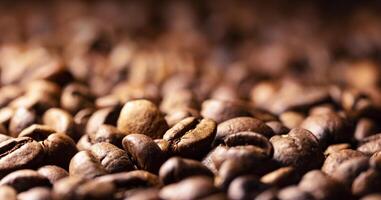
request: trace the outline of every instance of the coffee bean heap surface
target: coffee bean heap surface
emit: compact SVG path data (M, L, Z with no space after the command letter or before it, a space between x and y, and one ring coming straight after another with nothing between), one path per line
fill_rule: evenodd
M381 12L381 4L375 2L339 1L207 1L62 1L20 1L0 1L0 200L337 200L381 200Z

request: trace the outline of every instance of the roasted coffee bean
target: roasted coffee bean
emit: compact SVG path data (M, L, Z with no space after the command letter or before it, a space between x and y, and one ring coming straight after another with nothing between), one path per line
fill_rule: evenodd
M299 175L295 168L291 167L282 167L265 175L261 177L260 181L265 184L274 186L283 187L288 185L295 184L297 183L299 179Z
M351 136L352 131L350 131L350 126L349 122L345 119L337 114L333 113L325 113L327 114L312 115L306 118L300 126L303 128L308 130L313 133L322 145L324 148L328 144L335 142L349 142L352 135Z
M200 118L201 116L198 110L197 110L190 108L178 108L172 110L168 113L166 114L165 119L169 127L172 127L179 122L184 119L188 117L191 117Z
M3 186L0 186L0 199L9 200L17 200L17 191L13 188L9 186L5 185L1 185Z
M345 149L331 154L327 157L321 169L323 169L321 170L329 175L333 175L334 171L345 161L355 158L366 157L364 154L358 151L353 150L349 149Z
M215 136L216 128L216 124L213 120L207 119L198 119L193 117L189 117L181 121L174 126L170 129L164 134L163 139L170 143L170 147L172 154L177 155L188 158L199 158L206 154L210 150L212 142Z
M2 88L0 90L0 107L4 107L5 106L13 100L20 96L22 93L22 89L19 87L15 85L5 85L7 86L2 86Z
M169 155L171 154L170 143L169 141L162 139L155 139L154 141L159 147L163 153L165 155Z
M279 192L277 196L278 199L281 200L315 200L315 198L310 194L309 193L302 190L299 187L295 186L291 186L284 188L281 190Z
M17 198L20 200L52 200L51 193L49 188L41 187L36 187L21 193L17 195Z
M44 152L42 145L35 141L30 138L22 137L19 138L11 139L0 143L0 151L1 155L0 160L0 178L15 170L29 168L33 168L39 166L43 162Z
M251 114L247 111L247 107L236 102L219 100L217 99L211 99L204 101L202 104L201 115L202 117L214 120L216 123L220 123L229 119L231 119L237 117L246 116L250 116Z
M66 169L68 168L71 158L77 153L77 149L74 141L68 136L64 134L60 133L56 133L48 136L44 141L40 142L42 145L44 149L45 154L45 158L44 159L46 164L50 164L57 165Z
M77 143L77 145L76 146L79 151L89 150L92 145L92 141L91 143L89 136L86 134L82 136Z
M86 128L86 133L91 134L95 133L99 128L102 124L116 125L120 109L119 107L112 107L108 108L104 108L96 111L92 114L87 123Z
M12 139L13 138L7 135L1 134L0 135L0 143L5 141L8 140Z
M53 184L59 180L65 177L69 176L69 173L64 169L60 167L53 165L46 165L44 166L39 168L37 171L39 174L45 177L49 180L51 184Z
M85 199L98 200L109 199L113 199L113 193L114 195L116 189L114 184L113 184L109 182L104 182L95 180L91 180L84 183L79 186L75 190L76 199L80 199L87 200Z
M140 134L130 134L123 139L123 147L131 157L133 161L139 169L143 169L153 173L157 173L162 163L164 162L165 156L159 147L151 138L146 135Z
M70 176L63 178L58 181L53 185L52 194L54 200L75 200L80 199L76 193L77 188L83 183L85 182L85 180L75 176Z
M55 98L46 93L35 91L31 91L20 97L12 101L9 105L11 107L16 109L17 108L25 108L32 111L37 113L38 115L42 115L45 111L51 108L56 107L59 105L58 99Z
M268 121L270 122L266 122L266 125L270 127L272 130L275 136L276 135L282 135L287 134L290 130L290 129L283 125L281 122L277 121Z
M239 177L238 177L232 181L227 192L230 199L239 200L253 199L261 192L268 188L269 187L259 181L257 177L253 176L241 176Z
M191 176L207 176L212 177L214 176L212 172L200 162L195 160L185 159L178 157L173 157L169 159L161 166L159 173L159 176L161 180L165 185L176 182Z
M0 108L0 124L2 124L8 131L9 129L9 125L12 118L15 112L15 110L13 108L9 107L4 107Z
M370 166L375 169L380 170L381 168L381 152L377 152L375 153L370 157L369 162Z
M339 182L327 175L323 172L318 170L312 170L304 175L298 186L301 190L309 193L317 200L325 200L345 198L345 199L350 198L350 194L345 190L343 185Z
M185 108L192 108L196 109L198 108L198 104L195 96L191 90L180 90L173 92L169 93L163 97L163 99L160 105L160 110L165 113L169 113L173 110Z
M63 89L62 94L60 101L61 103L61 107L73 114L77 113L80 110L84 108L93 107L94 96L93 95L89 89L89 88L83 85L76 83L72 83L68 85Z
M93 143L97 143L104 142L110 143L120 148L122 148L122 141L126 134L120 131L115 127L110 125L106 125L104 124L98 127L100 128L94 133L96 134L88 134L89 137L91 142Z
M378 192L379 192L379 188L381 187L381 174L379 171L372 169L368 169L368 170L361 173L357 177L353 182L352 187L352 193L357 196L362 196L373 193Z
M88 121L93 113L95 111L91 108L86 108L77 112L74 116L75 129L77 134L82 134L86 133L86 128Z
M0 184L2 185L6 185L10 186L16 190L18 192L22 192L34 187L43 186L50 186L50 184L49 180L45 177L41 175L36 171L27 169L23 169L23 170L14 171L14 172L8 174L8 175L1 179Z
M118 107L121 106L121 103L118 97L114 95L110 95L106 96L98 97L95 101L95 107L100 108L114 107Z
M355 158L348 160L345 161L338 166L333 172L331 176L345 185L346 185L349 191L351 187L353 182L358 175L369 168L369 159L365 157L358 157L360 158Z
M221 143L225 138L226 137L232 134L240 132L249 131L255 132L263 135L268 138L272 136L273 132L271 128L261 121L257 119L249 117L238 117L223 122L218 125L217 127L217 131L214 144L217 145Z
M356 140L361 140L376 133L377 129L375 122L372 119L364 118L358 121L355 129L354 136Z
M160 193L160 197L164 199L188 200L199 199L206 197L212 194L217 192L217 189L214 187L212 179L211 179L207 177L191 177L180 182L169 185L161 189Z
M86 151L80 151L71 159L69 167L69 172L70 176L76 176L83 179L91 179L98 176L105 175L107 172L99 162L96 157L91 154L90 152Z
M14 137L17 137L20 132L24 129L37 122L37 116L35 112L31 110L25 109L27 108L20 108L16 109L10 121L9 128L10 135Z
M280 121L288 128L291 129L299 127L302 123L305 118L306 117L302 114L297 112L290 111L289 111L282 113L279 117Z
M270 140L274 149L274 154L273 158L282 165L287 166L294 166L297 170L306 171L320 167L324 159L324 156L317 139L312 133L304 129L299 128L295 128L290 131L287 135L273 136Z
M160 180L159 180L158 176L143 170L133 170L135 171L128 172L124 172L106 175L96 178L97 181L104 182L113 183L119 191L120 190L126 190L136 188L144 188L157 187L157 188L161 186Z
M123 107L120 113L117 123L117 128L127 134L131 134L135 133L144 134L154 139L162 137L168 127L163 115L161 114L159 110L152 102L145 100L134 100L126 103Z
M329 156L330 154L338 152L344 149L350 149L351 147L351 145L347 143L339 143L341 144L337 144L329 145L324 152L324 155Z
M76 134L74 120L70 113L58 108L52 108L48 110L47 110L42 117L42 120L44 124L52 128L57 132L66 134L70 137L75 141L79 140L79 135Z
M133 163L132 162L128 156L126 152L111 144L103 142L99 143L98 143L91 146L90 151L101 164L105 170L109 173L115 173L125 171L129 171L134 169Z
M381 142L380 144L381 138L381 134L377 134L375 135L374 135L367 137L362 140L360 145L358 146L357 150L369 155L370 155L376 152L381 150Z
M44 125L34 124L22 130L18 136L19 137L29 137L37 141L42 141L49 137L49 135L50 135L56 132L56 131L48 126Z

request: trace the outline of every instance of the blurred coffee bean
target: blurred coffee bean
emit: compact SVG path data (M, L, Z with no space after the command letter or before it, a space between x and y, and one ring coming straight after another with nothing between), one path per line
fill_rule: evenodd
M0 90L0 107L2 108L4 107L13 100L20 96L22 93L22 89L19 87L15 85L8 85L6 86L2 86L2 88Z
M117 123L118 117L120 112L120 108L118 107L108 107L110 108L105 108L95 111L88 120L87 122L86 129L86 133L91 134L95 133L99 128L102 124L116 125Z
M119 99L114 95L107 95L109 96L104 96L100 97L95 100L95 107L99 109L103 108L112 107L117 107L121 106L121 103Z
M10 186L16 190L18 192L22 192L34 187L43 186L50 186L50 184L49 180L45 177L36 172L37 171L26 169L15 171L9 174L0 180L0 185L6 185Z
M130 134L124 138L122 143L124 148L131 157L133 161L139 169L143 169L153 173L157 173L162 163L164 162L165 156L157 144L149 137L145 135L141 134Z
M123 172L101 176L93 180L96 180L100 182L113 183L118 190L126 190L136 188L144 188L157 187L157 188L161 186L161 183L158 177L158 176L143 170L136 170L128 172Z
M198 119L193 117L189 117L179 122L170 129L164 134L163 139L170 143L170 147L172 154L177 155L188 158L199 158L206 154L211 148L211 144L215 136L216 132L216 124L213 120L207 119Z
M356 158L361 158L366 157L363 153L350 149L344 149L330 154L326 159L321 169L322 169L323 172L329 175L333 175L334 171L344 162L351 159Z
M240 132L249 131L255 132L263 135L268 138L272 136L273 132L271 128L261 121L257 119L249 117L238 117L223 122L217 125L217 131L214 143L217 145L221 143L225 138L226 137L232 134Z
M336 168L332 174L332 177L344 184L350 190L351 187L353 182L358 175L369 168L369 158L360 157L359 158L355 158L348 160L347 160L342 163Z
M68 136L64 134L60 133L56 133L48 136L44 141L40 142L42 145L44 149L45 154L45 158L44 159L45 163L50 164L57 165L66 169L68 168L71 158L77 153L77 149L74 141Z
M273 136L270 140L274 149L274 154L273 158L282 165L287 166L292 166L301 171L307 171L316 168L320 167L324 160L324 156L317 139L312 133L304 129L299 128L295 128L290 131L287 135Z
M117 128L127 134L131 134L135 133L144 134L150 137L155 139L157 138L161 138L165 132L167 130L168 126L163 116L155 105L149 101L145 100L134 100L126 103L123 107L120 113L117 123Z
M377 130L375 122L371 119L363 118L358 121L356 127L354 134L355 139L357 140L361 140L373 134L377 133L376 130Z
M259 181L257 177L253 176L242 176L235 178L231 183L227 192L230 199L237 200L253 199L261 192L265 190L268 186L267 186Z
M37 117L36 113L32 111L25 108L19 108L17 109L16 109L10 121L9 128L10 135L14 137L17 137L20 132L24 129L33 124L37 122Z
M198 109L198 104L196 99L195 96L192 91L188 90L177 90L179 91L172 92L164 96L162 101L160 105L160 110L165 113L169 113L173 110L177 110L185 108L189 108Z
M53 165L45 165L45 166L38 168L37 172L41 175L45 177L49 180L51 184L53 184L59 180L65 177L69 176L69 173L64 169L60 167Z
M211 179L207 177L201 177L203 176L199 177L192 177L184 180L180 182L168 185L162 188L160 192L160 197L164 199L189 200L198 199L205 197L217 192L217 189L214 187L212 179Z
M89 89L89 88L83 85L76 83L72 83L68 85L63 89L60 101L61 103L61 107L73 114L77 113L80 110L84 108L93 107L94 96L93 95Z
M344 198L350 198L350 193L349 193L345 190L343 185L324 173L318 170L312 170L304 175L298 186L303 191L310 193L314 198L315 199L320 200L318 199L324 200Z
M251 115L248 111L247 107L239 103L230 101L224 101L216 99L211 99L207 100L202 103L201 114L202 117L211 119L218 123L220 123L229 119L242 116L249 116Z
M146 189L140 189L129 196L124 199L135 200L160 200L159 194L159 190L155 188L150 188Z
M344 149L350 149L351 147L351 145L347 143L341 143L339 144L333 144L328 146L324 152L324 155L328 156L333 153L338 152Z
M161 180L165 185L180 181L188 177L193 176L207 176L212 177L214 176L212 172L200 162L195 160L185 159L178 157L173 157L169 159L161 166L159 173L159 176Z
M55 130L50 127L45 125L34 124L22 130L18 136L19 137L29 137L37 141L42 141L49 137L49 135L50 135L56 132Z
M357 177L353 182L352 187L352 193L357 196L362 196L373 193L378 192L380 187L381 187L381 174L379 171L372 169L368 169L368 170L361 173Z
M380 144L381 138L381 134L378 134L374 135L367 137L360 141L360 143L358 147L357 146L357 150L366 154L370 155L376 152L381 150L381 142Z
M170 111L165 117L166 122L167 122L169 127L173 127L175 124L188 117L191 117L200 118L201 116L198 110L197 110L190 108L178 108Z
M380 170L381 168L381 152L377 152L375 153L370 157L369 162L370 166L375 169Z
M86 133L86 127L89 119L93 113L95 111L91 108L86 108L79 111L78 111L76 115L74 115L74 119L76 133L80 135Z
M36 187L31 189L30 189L17 195L17 198L20 200L52 200L51 193L49 188L41 187Z
M82 136L77 143L76 146L79 151L88 150L89 150L92 145L93 145L91 141L90 140L89 136L86 134Z
M269 173L268 173L261 177L260 181L268 185L276 186L281 187L293 184L296 184L299 180L300 177L299 176L298 171L294 170L296 169L292 167L282 167L278 169Z
M75 176L82 179L91 179L98 176L104 175L107 173L106 171L99 162L96 157L91 154L90 152L86 151L80 151L71 159L69 167L69 172L70 176Z
M122 148L122 141L126 134L120 131L115 127L111 125L107 125L103 124L104 125L100 125L98 130L94 133L96 134L88 134L89 138L92 143L96 143L105 142L112 144L120 148Z
M47 110L42 117L42 120L44 124L52 128L57 132L66 134L70 137L75 141L76 141L80 138L79 137L76 133L75 126L73 118L70 113L58 108L52 108L48 110Z
M315 200L315 199L311 194L300 189L299 187L295 186L288 186L290 187L286 187L279 191L277 198L280 200Z
M290 129L283 125L281 122L277 121L268 121L270 122L266 122L266 125L270 127L272 130L275 136L276 135L282 135L287 134L290 130Z
M19 138L11 139L0 143L0 150L1 154L0 161L0 178L15 170L21 169L32 168L38 167L43 161L44 155L44 151L42 145L35 141L30 138L24 137Z
M299 127L301 123L302 123L305 118L305 116L300 113L291 111L287 111L279 115L280 122L281 121L287 128L291 129Z
M375 194L370 194L365 196L360 199L361 200L380 200L381 198L381 194L379 193L373 193Z

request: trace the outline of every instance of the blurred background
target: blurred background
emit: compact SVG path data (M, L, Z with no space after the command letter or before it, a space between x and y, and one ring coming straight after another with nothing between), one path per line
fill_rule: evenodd
M251 99L254 92L252 86L265 81L277 81L290 87L294 85L335 85L357 89L370 94L378 93L379 79L379 66L381 58L381 3L374 1L241 1L220 0L210 1L135 1L0 1L0 81L2 85L25 83L37 79L53 79L63 85L70 78L88 85L96 96L111 94L118 94L125 100L136 98L156 98L157 93L164 93L163 85L171 81L180 86L192 82L200 100L208 98L217 90L233 90L240 99Z

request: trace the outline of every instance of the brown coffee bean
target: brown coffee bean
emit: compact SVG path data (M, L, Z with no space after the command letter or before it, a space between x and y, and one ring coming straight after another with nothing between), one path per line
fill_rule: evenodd
M312 115L306 118L300 126L303 128L308 130L314 134L324 148L327 144L331 144L333 142L349 142L352 136L350 129L350 124L343 118L337 114L333 113L325 113L327 114Z
M304 175L298 186L301 190L309 193L317 200L325 200L345 198L350 198L350 194L346 191L345 190L343 185L321 171L317 170L312 170Z
M172 110L166 114L165 119L170 128L171 127L172 127L179 122L184 119L188 117L192 117L199 118L201 117L200 112L196 110L191 108L178 108Z
M377 134L375 135L374 135L364 138L359 145L357 149L359 151L364 153L368 155L370 155L376 152L381 150L381 142L380 144L381 138L381 134Z
M272 130L275 136L276 135L282 135L287 134L290 130L290 129L283 125L281 122L277 121L268 121L270 122L266 122L266 125L270 127Z
M165 185L176 182L181 181L181 180L191 176L207 176L212 177L214 176L212 172L200 162L195 160L185 159L178 157L173 157L169 159L161 166L159 173L159 176L161 180Z
M355 158L366 157L364 154L358 151L353 150L349 149L345 149L331 154L327 157L321 169L322 169L322 171L329 175L333 175L334 172L344 161L349 160Z
M84 108L93 107L94 96L92 94L90 90L86 86L76 83L72 83L68 85L63 89L62 94L60 101L61 103L61 107L73 114L77 113L80 110Z
M229 119L231 119L237 117L245 116L249 116L252 115L248 112L246 107L236 102L217 100L219 99L211 99L204 101L202 104L201 115L202 117L214 120L216 123L220 123Z
M48 94L41 92L35 91L31 91L33 92L29 92L22 96L12 101L9 105L11 107L15 109L18 108L25 108L34 112L35 112L40 115L50 108L57 107L59 103L57 99Z
M170 155L171 153L170 144L171 143L163 139L155 139L154 141L159 147L165 156L166 155Z
M76 134L74 120L70 113L58 108L51 108L44 113L42 117L42 120L44 124L52 128L57 132L66 134L70 137L75 141L79 140L79 135Z
M115 173L125 171L129 171L134 169L133 163L132 162L128 156L126 152L111 144L103 142L99 143L98 143L91 146L90 151L95 158L98 159L101 164L105 170L109 173Z
M257 177L253 176L242 176L235 178L231 183L227 192L230 199L238 200L253 199L261 192L265 190L267 186L259 181Z
M299 187L295 186L288 186L290 187L286 187L279 191L278 195L277 196L279 200L315 200L315 198L310 194L309 193L302 190Z
M44 149L45 155L45 163L50 164L57 165L66 169L68 168L71 158L77 153L77 149L74 141L68 136L64 134L60 133L56 133L48 136L48 138L40 143L41 143Z
M161 189L160 193L160 197L164 199L190 200L197 199L202 199L200 198L206 197L212 194L217 192L217 189L214 187L212 179L205 177L191 177L180 182L169 185Z
M89 137L91 142L93 143L97 143L104 142L110 143L120 148L122 148L122 141L126 134L120 131L115 127L110 125L106 125L104 124L98 127L100 128L94 133L96 134L88 134Z
M145 100L134 100L126 103L123 107L120 113L117 124L117 128L127 134L131 134L135 133L144 134L154 139L162 137L168 127L163 115L161 114L159 110L152 102Z
M375 153L370 157L369 162L370 166L375 169L380 170L381 168L381 152L377 152Z
M0 143L0 154L1 152L0 161L0 178L6 175L10 172L15 170L29 168L33 168L38 166L42 163L44 155L43 147L37 142L30 138L23 137L17 138L4 141L4 142Z
M76 133L81 134L87 133L86 132L86 127L88 122L94 111L92 108L86 108L79 111L75 114L73 119L75 124Z
M133 161L139 169L143 169L153 173L157 173L162 163L164 162L165 156L159 147L151 138L146 135L140 134L131 134L126 136L123 140L123 147L131 157Z
M165 113L169 113L173 110L185 108L192 108L196 109L198 108L198 104L195 96L191 90L180 90L173 92L169 93L163 97L163 99L161 102L160 106L160 110Z
M99 128L102 124L116 125L118 117L120 112L120 108L118 107L112 107L108 108L104 108L96 111L92 114L87 123L86 128L86 133L91 134L95 133Z
M159 196L159 190L156 188L149 188L147 189L137 189L139 190L132 193L134 194L132 194L125 198L125 199L134 200L161 200Z
M90 152L86 151L80 151L71 159L69 167L69 172L70 176L77 176L78 178L85 179L91 179L98 176L105 175L107 172L99 162L96 157L91 154Z
M360 157L358 158L353 158L349 160L347 160L340 164L334 171L331 176L342 183L350 190L351 187L353 182L358 175L369 168L369 159L365 157Z
M8 140L12 139L13 138L7 135L1 134L0 135L0 143L5 141Z
M279 118L282 123L288 128L291 129L299 127L302 122L304 121L305 117L303 114L297 112L289 111L288 111L281 114L280 114Z
M8 130L9 130L9 125L12 118L15 112L15 110L13 108L9 107L2 107L4 108L0 108L0 124L1 124ZM8 132L10 131L6 131Z
M34 124L22 130L18 136L19 137L29 137L37 141L42 141L49 137L49 135L50 135L56 132L56 131L48 126L44 125Z
M54 200L75 200L80 199L76 193L76 191L81 184L85 182L85 180L75 176L70 176L63 178L58 181L53 185L52 194Z
M371 119L367 118L363 118L358 121L355 129L354 136L356 140L361 140L373 134L377 133L378 128L377 130L376 123Z
M109 182L104 182L96 180L90 180L80 185L75 191L76 199L82 199L87 200L85 199L98 200L109 199L113 199L113 194L115 193L116 189L114 184Z
M205 153L209 151L211 147L211 144L215 136L216 130L216 124L213 120L207 119L198 119L193 117L189 117L181 121L174 126L170 129L164 134L163 139L169 141L170 145L171 152L175 155L177 155L188 158L199 158L206 154Z
M101 109L101 108L114 107L120 107L121 105L120 99L116 96L114 95L109 95L105 96L99 97L95 100L95 107Z
M335 144L329 145L326 149L324 153L324 155L328 156L333 153L338 152L344 149L350 149L351 147L351 145L347 143L342 143L338 144Z
M18 192L22 192L34 187L43 186L50 186L50 184L49 180L45 177L37 173L36 171L27 169L26 169L15 171L9 174L0 180L0 185L6 185L10 186L16 190Z
M39 168L37 171L39 174L45 177L49 180L51 184L53 184L59 180L65 177L69 176L69 173L64 169L60 167L53 165L46 165L44 166Z
M41 187L36 187L31 189L30 189L17 195L17 198L20 200L52 200L51 193L49 188Z
M373 193L378 192L379 192L379 188L381 187L381 174L379 171L372 169L367 169L369 170L363 172L353 181L352 188L352 193L357 196L362 196Z
M298 171L294 170L296 169L292 167L282 167L265 175L261 177L260 181L265 184L274 186L283 187L288 185L295 184L299 181L299 176Z
M5 85L7 86L2 86L2 88L0 90L0 107L2 108L8 104L13 100L20 96L22 93L22 89L19 87L15 85Z
M76 146L79 151L89 150L92 145L92 141L91 143L89 136L86 134L82 136L77 143L77 145Z
M270 188L270 189L264 191L257 195L258 196L254 199L257 200L279 200L278 196L277 198L278 190L274 188Z
M37 122L37 116L35 112L27 109L25 108L19 108L15 110L15 112L10 121L9 128L10 135L14 137L17 137L20 132L24 129Z
M270 140L274 149L274 154L273 158L282 165L287 166L294 166L297 170L306 171L320 167L324 159L323 153L315 136L310 132L304 129L299 128L295 128L290 131L287 135L273 136Z
M215 140L215 145L219 144L224 140L226 136L236 133L240 132L249 131L255 132L263 135L268 138L272 136L273 132L271 128L261 121L257 119L249 117L238 117L223 122L218 125Z
M9 186L5 185L1 186L0 187L0 199L9 200L17 200L17 191L13 188Z

